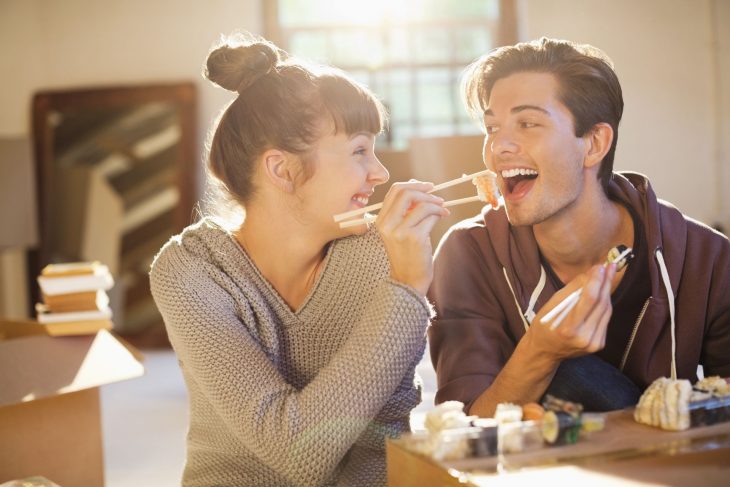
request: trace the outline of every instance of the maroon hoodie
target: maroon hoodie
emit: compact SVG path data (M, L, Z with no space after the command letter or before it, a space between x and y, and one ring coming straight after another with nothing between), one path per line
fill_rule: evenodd
M510 357L534 315L556 291L550 279L541 279L542 268L538 246L530 226L517 227L509 225L504 208L493 210L486 208L481 215L455 225L442 240L436 252L434 279L428 296L435 306L436 315L429 330L431 356L438 378L436 403L458 399L468 406L489 386ZM648 249L648 272L651 284L651 295L642 314L619 321L633 329L620 357L612 357L611 363L621 363L621 371L643 389L659 376L670 376L672 363L672 324L670 302L673 295L677 376L695 381L698 364L703 364L705 375L730 376L730 243L725 236L686 216L666 202L657 199L646 177L635 173L615 173L610 184L609 197L628 205L641 220ZM614 315L626 311L614 308Z

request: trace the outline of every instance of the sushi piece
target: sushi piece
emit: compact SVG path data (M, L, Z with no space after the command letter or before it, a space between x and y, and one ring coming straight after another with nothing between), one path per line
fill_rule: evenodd
M654 381L641 397L634 411L634 418L637 422L672 431L680 431L689 428L690 422L689 404L692 393L692 386L688 380L680 379L672 379L661 377Z
M542 435L545 442L550 445L555 446L559 446L573 444L577 442L581 427L580 415L579 417L563 411L546 410L542 423Z
M496 179L496 174L490 171L485 175L477 176L472 179L473 184L476 186L478 196L480 200L490 204L495 209L499 207L499 200L500 194Z

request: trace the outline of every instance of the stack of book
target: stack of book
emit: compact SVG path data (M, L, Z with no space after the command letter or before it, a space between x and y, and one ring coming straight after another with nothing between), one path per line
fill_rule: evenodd
M55 334L66 334L71 335L93 333L101 329L112 330L112 312L109 306L109 299L106 292L113 286L114 282L108 267L97 262L81 262L77 263L52 264L45 267L37 279L41 290L43 302L36 304L37 320Z

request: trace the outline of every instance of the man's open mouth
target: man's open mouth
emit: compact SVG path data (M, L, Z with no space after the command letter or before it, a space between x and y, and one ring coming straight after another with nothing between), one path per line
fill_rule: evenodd
M501 170L500 174L505 184L504 183L506 195L518 195L526 193L530 188L538 176L538 172L534 169L520 168Z

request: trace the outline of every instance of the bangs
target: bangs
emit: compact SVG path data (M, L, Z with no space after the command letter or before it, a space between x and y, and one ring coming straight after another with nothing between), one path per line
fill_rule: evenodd
M383 131L387 124L387 114L383 105L366 87L362 86L342 73L335 72L320 76L320 92L325 109L332 117L335 128L335 133L343 133L350 135L360 132L365 132L377 135Z
M486 56L483 57L469 65L463 72L461 82L461 93L464 104L470 117L481 125L483 125L484 119L484 113L491 88L485 79L485 75L488 69L486 65Z

